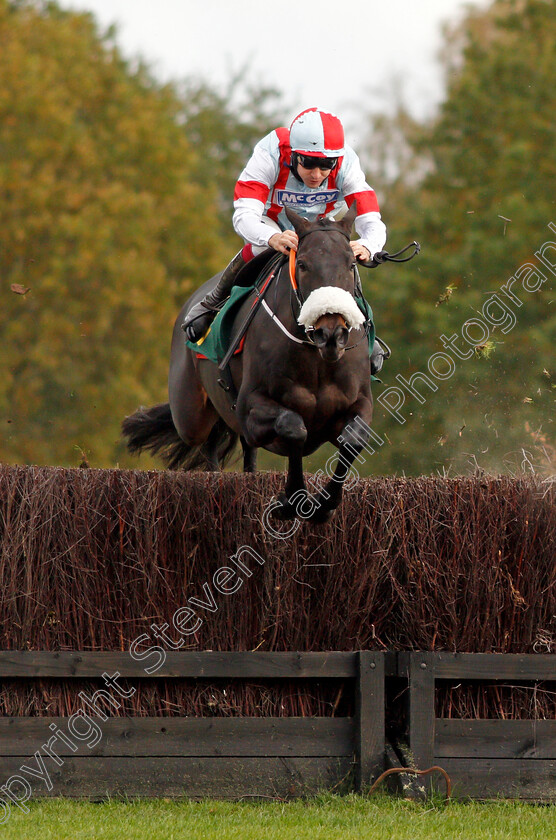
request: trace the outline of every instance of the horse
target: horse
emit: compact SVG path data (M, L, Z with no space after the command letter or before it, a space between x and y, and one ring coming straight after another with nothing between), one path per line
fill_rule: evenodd
M255 287L233 321L236 333L246 316L251 316L241 353L230 358L227 385L218 366L187 347L181 326L186 312L217 283L219 275L206 282L186 303L175 321L171 349L168 403L137 411L123 421L122 429L131 453L145 449L164 458L168 467L221 469L240 438L243 450L243 471L255 472L258 447L288 458L288 470L284 492L278 496L272 514L283 521L299 516L300 504L311 500L310 512L302 517L317 523L328 521L340 503L344 481L368 440L373 407L370 385L368 322L357 306L354 298L359 282L350 236L356 213L355 203L340 221L325 218L312 223L287 208L287 215L299 238L295 266L289 278L285 262L278 270L263 301L253 312L253 304L263 293ZM332 476L314 497L308 494L303 475L303 458L327 442L338 446L338 461ZM252 285L261 258L255 258L242 271Z

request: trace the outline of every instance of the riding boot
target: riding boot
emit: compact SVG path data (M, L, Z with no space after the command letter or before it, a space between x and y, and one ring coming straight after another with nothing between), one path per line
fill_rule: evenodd
M220 310L227 299L242 267L246 264L240 251L233 258L223 271L217 284L208 294L187 313L186 318L182 326L188 340L195 343L205 335L216 314Z
M387 344L377 336L375 336L375 340L370 359L371 369L371 374L376 375L382 369L384 360L389 358L391 355L391 351Z
M373 348L370 356L371 374L376 375L382 369L384 360L390 358L391 351L387 344L377 336L375 338ZM354 275L355 279L354 286L354 291L355 297L364 300L368 318L369 313L369 307L365 300L361 281L357 266L355 266Z

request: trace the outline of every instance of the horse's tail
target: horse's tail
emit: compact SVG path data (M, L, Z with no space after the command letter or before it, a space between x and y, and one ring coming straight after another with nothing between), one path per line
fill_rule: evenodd
M224 466L230 460L239 436L234 432L220 419L215 424L204 444L191 447L181 439L174 425L169 404L160 404L148 409L141 408L131 415L125 418L122 424L122 432L127 441L128 452L138 454L145 450L160 457L169 469L182 469L187 470L210 468L209 452L214 452L220 465Z

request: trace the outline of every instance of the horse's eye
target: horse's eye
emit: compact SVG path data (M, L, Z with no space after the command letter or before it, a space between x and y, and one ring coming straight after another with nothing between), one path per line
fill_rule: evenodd
M306 270L307 267L305 262L303 260L299 260L298 258L297 263L298 267L302 270Z

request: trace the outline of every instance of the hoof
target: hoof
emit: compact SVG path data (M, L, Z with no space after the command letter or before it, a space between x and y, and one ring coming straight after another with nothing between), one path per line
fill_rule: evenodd
M280 521L286 521L296 519L296 508L288 502L287 496L283 493L282 493L277 496L276 500L277 504L272 510L272 516Z
M311 523L316 524L324 524L330 521L334 517L335 510L325 509L323 506L313 513L308 519Z
M326 506L323 501L319 506L315 506L314 510L310 513L297 508L290 501L284 492L276 496L275 505L272 510L272 516L278 520L283 521L298 519L316 524L324 524L330 521L334 515L335 509ZM291 498L295 499L296 494Z
M332 519L337 508L340 503L341 499L336 496L331 496L330 493L319 492L315 498L315 510L308 518L313 524L324 524L328 522Z

